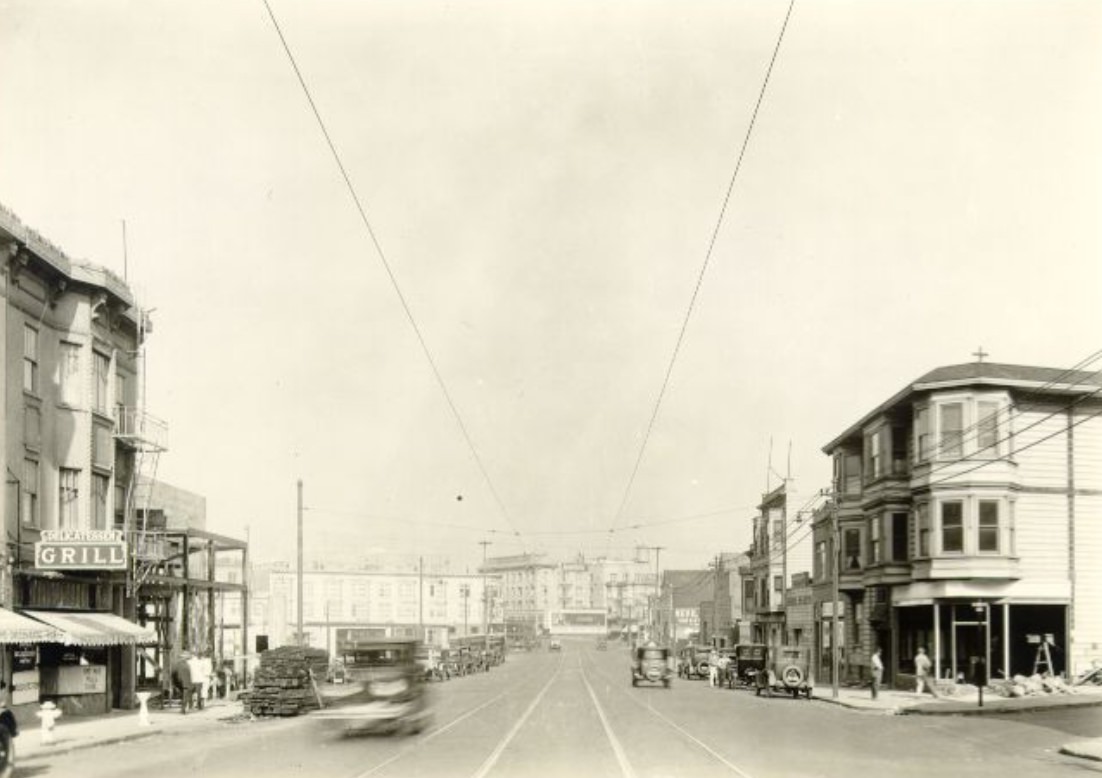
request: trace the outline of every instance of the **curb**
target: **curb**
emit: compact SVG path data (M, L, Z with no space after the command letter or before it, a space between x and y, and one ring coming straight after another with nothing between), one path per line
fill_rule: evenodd
M147 730L104 738L73 742L68 744L63 743L47 746L41 746L39 750L28 755L22 755L17 752L19 763L32 762L41 758L62 755L89 748L115 744L148 738L166 732L163 728L151 728Z
M903 708L900 712L906 715L955 715L968 716L1027 713L1074 708L1102 706L1102 699L1090 699L1086 700L1062 700L1060 704L1047 704L997 705L980 708L978 705L965 707L954 705L946 708L926 707Z

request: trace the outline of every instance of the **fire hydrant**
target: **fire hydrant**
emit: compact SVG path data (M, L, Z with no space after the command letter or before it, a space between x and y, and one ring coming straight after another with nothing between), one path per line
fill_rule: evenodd
M40 718L41 722L40 735L42 744L51 744L55 742L54 735L54 730L56 719L62 715L62 711L58 709L53 701L47 701L40 706L40 710L35 714Z
M151 725L147 703L151 695L147 690L142 692L137 692L136 696L139 702L139 717L138 725L142 727L146 727Z

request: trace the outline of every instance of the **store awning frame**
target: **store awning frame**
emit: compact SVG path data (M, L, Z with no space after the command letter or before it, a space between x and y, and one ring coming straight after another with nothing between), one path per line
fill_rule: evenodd
M57 629L49 625L4 608L0 608L0 644L30 644L60 642L63 636Z
M40 642L55 642L71 646L94 647L156 644L158 640L155 630L138 625L114 614L88 611L52 611L24 610L23 614L53 629L57 638Z

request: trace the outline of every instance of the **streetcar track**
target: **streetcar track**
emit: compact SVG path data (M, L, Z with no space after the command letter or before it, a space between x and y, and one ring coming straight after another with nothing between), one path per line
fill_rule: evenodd
M463 721L504 697L508 693L508 689L487 700L455 718L445 725L431 730L422 737L402 748L395 754L364 772L359 773L353 778L366 778L377 773L384 768L458 725Z
M471 778L484 778L493 768L510 743L526 722L544 696L562 672L563 660L561 656L558 665L555 671L518 720L490 754Z
M627 778L635 778L636 775L619 740L615 735L594 690L587 677L581 662L579 662L579 668L582 679L589 693L621 769L622 774Z
M620 693L634 704L646 710L703 750L720 763L744 778L753 778L750 774L733 763L706 743L689 732L649 704L650 695L648 695L648 704L642 703L633 695L624 690L620 689ZM593 672L605 680L610 688L619 688L607 675L592 665Z

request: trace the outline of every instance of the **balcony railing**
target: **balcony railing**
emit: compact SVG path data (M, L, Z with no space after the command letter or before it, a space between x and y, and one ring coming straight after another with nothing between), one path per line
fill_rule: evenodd
M116 423L115 437L120 440L153 450L164 451L167 447L167 432L168 428L166 422L138 408L126 406L119 406L117 410L118 416Z

